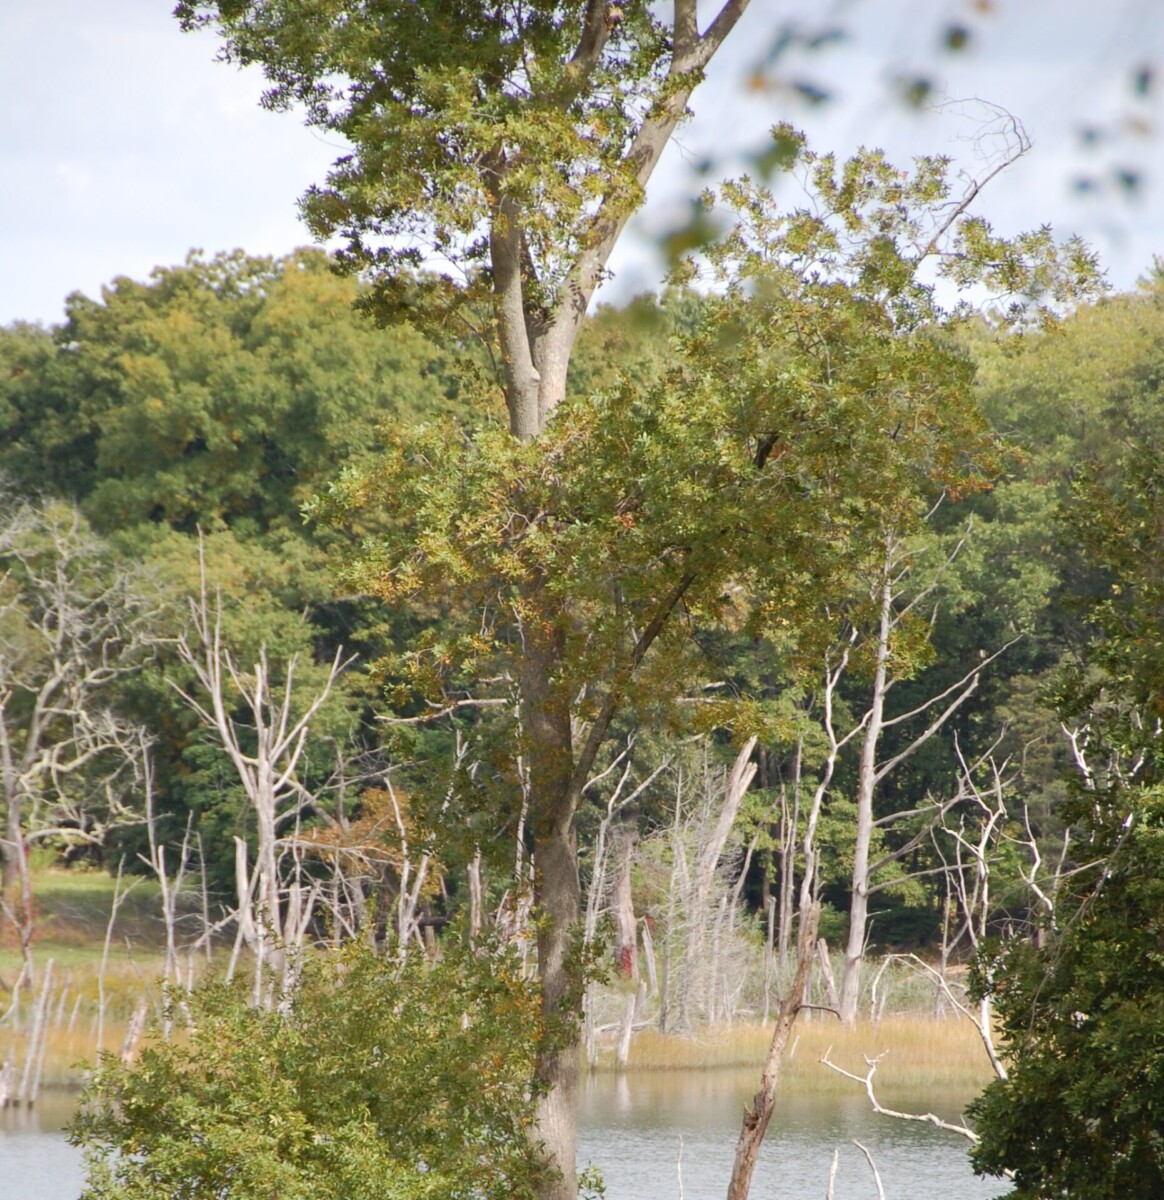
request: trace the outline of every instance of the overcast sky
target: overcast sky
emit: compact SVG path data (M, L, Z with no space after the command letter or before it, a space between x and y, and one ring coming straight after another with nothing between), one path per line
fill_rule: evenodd
M904 162L914 153L946 153L974 168L973 123L964 104L917 115L889 99L896 76L926 73L949 98L990 100L1020 117L1034 143L1031 153L991 187L980 210L1006 233L1051 222L1060 234L1081 233L1097 248L1115 286L1130 287L1164 248L1164 5L1158 0L834 0L754 0L692 104L696 112L653 179L646 209L618 253L610 299L657 284L660 272L653 238L675 224L699 186L691 165L712 157L718 173L738 170L772 124L787 119L807 130L814 148L845 153L860 144L877 145ZM181 262L191 247L278 255L310 240L296 215L296 200L341 151L288 115L260 111L261 79L215 62L214 38L181 34L165 0L3 0L0 11L0 320L58 321L65 295L76 289L94 295L117 274L144 279L155 265ZM785 83L809 80L832 94L828 103L807 107L786 88L750 89L745 85L785 21L800 19L826 25L832 13L852 36L823 54L784 56L775 65ZM938 50L940 34L954 22L971 34L967 50L954 56ZM1145 92L1137 95L1131 82L1146 65L1158 69ZM1129 191L1121 175L1138 179Z

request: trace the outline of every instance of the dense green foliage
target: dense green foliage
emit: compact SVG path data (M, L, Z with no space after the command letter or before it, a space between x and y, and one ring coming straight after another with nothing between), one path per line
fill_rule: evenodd
M502 9L483 1L417 5L409 0L381 0L357 7L329 0L316 4L185 0L176 9L186 27L217 27L230 60L261 67L270 83L265 102L273 109L302 108L309 125L341 135L353 150L336 161L325 185L310 189L303 201L303 212L316 235L345 239L344 262L359 268L374 267L384 296L409 308L420 300L408 272L428 255L446 259L466 285L447 283L434 298L463 309L487 296L490 243L483 230L500 203L520 222L536 306L548 313L560 302L579 253L594 238L593 213L604 200L624 218L641 201L637 162L625 153L645 114L666 94L670 46L665 25L645 3L626 4L614 19L586 0L540 0Z
M1086 607L1090 640L1081 662L1060 674L1057 709L1078 745L1075 793L1061 815L1077 822L1083 838L1078 854L1083 859L1060 899L1057 918L1041 949L1022 943L1006 946L982 964L982 987L994 997L1013 1066L1008 1080L993 1084L972 1109L983 1137L973 1157L980 1170L1015 1172L1016 1195L1031 1200L1063 1195L1093 1200L1123 1193L1147 1196L1164 1189L1164 741L1164 588L1164 475L1159 426L1142 418L1159 396L1154 347L1148 358L1126 364L1126 375L1141 383L1134 402L1121 406L1117 419L1137 430L1110 454L1092 454L1065 506L1065 520L1102 585ZM1141 317L1157 305L1145 296L1132 313Z
M769 787L787 766L812 695L803 665L840 630L869 621L868 581L888 527L913 529L919 564L974 528L939 584L937 620L902 633L895 713L943 685L967 658L1025 633L957 720L965 751L1005 734L1023 762L1013 784L1045 842L1076 823L1076 865L1111 860L1072 878L1042 952L1010 943L990 978L1015 1070L979 1104L982 1169L1013 1168L1032 1199L1068 1177L1095 1197L1158 1179L1158 1024L1160 596L1159 290L1103 301L1045 329L997 338L972 322L949 325L883 242L852 255L830 220L774 213L745 185L730 194L745 219L716 261L726 290L710 298L682 292L595 317L578 345L571 392L534 453L489 421L457 421L458 388L447 354L405 328L377 333L349 310L356 291L308 254L281 264L193 260L142 285L119 280L99 303L75 297L60 331L15 326L0 335L6 470L17 492L54 491L76 499L109 540L102 561L144 557L162 619L176 629L196 576L190 529L204 523L211 581L223 587L227 636L243 652L321 658L352 636L380 666L336 697L304 762L304 783L327 772L331 743L375 745L364 707L382 684L399 714L486 696L506 703L457 713L457 736L475 740L470 767L451 767L450 737L418 726L395 746L411 756L409 813L440 852L449 909L464 901L454 872L480 849L498 869L509 858L521 797L506 661L530 619L530 581L561 639L579 717L596 722L615 697L619 733L639 732L634 772L646 774L676 729L735 727L762 735ZM219 885L229 889L232 839L249 821L219 752L199 738L158 671L117 683L117 710L145 720L156 737L164 836L176 841L192 811ZM818 177L826 210L841 223L887 221L879 202L902 178L870 158L857 180L827 160ZM930 940L941 923L941 895L925 876L884 894L879 937ZM826 895L844 908L853 762L841 761L823 820ZM253 1142L254 1156L285 1181L366 1135L362 1124L321 1147L304 1134ZM351 601L334 602L324 564L333 532L298 522L297 507L339 469L340 479L314 506L341 524ZM950 761L939 740L879 798L882 813L947 785ZM270 1019L206 995L207 1026L221 1032L223 1076L242 1070L258 1025L231 1043L224 1030ZM1031 916L1014 862L999 855L995 927ZM1056 731L1059 719L1087 732L1094 787L1064 787L1070 757ZM647 791L632 813L647 828L665 820L666 797ZM399 1161L376 1158L383 1188L420 1186ZM858 652L841 719L858 712L866 664ZM711 703L661 705L723 679ZM757 793L750 820L772 821L773 792ZM581 798L580 830L594 825L599 788ZM886 851L916 832L910 825L878 835ZM777 847L769 837L755 858L771 875ZM279 1069L293 1079L307 1034ZM923 845L898 870L930 868ZM656 653L638 655L642 631L654 629ZM218 1148L246 1141L227 1121ZM199 1103L217 1105L210 1076ZM459 819L437 821L451 797ZM921 518L944 491L936 519Z
M0 346L0 414L4 437L0 469L23 490L47 489L81 502L101 532L123 531L149 523L191 533L199 525L208 531L231 527L241 534L299 528L298 506L340 466L370 448L379 422L446 411L455 388L449 357L405 326L380 332L351 312L359 288L334 274L321 252L302 251L277 261L233 253L208 260L193 254L182 267L158 269L146 284L118 278L97 301L78 294L69 298L65 323L51 332L20 326L4 331Z
M209 985L182 999L193 1025L168 1042L155 1035L131 1067L109 1054L96 1070L71 1137L88 1148L89 1180L85 1200L346 1200L507 1200L532 1196L540 1170L527 1138L532 1112L529 1079L539 1023L536 991L507 957L455 952L432 964L421 954L379 953L357 942L343 951L308 961L297 987L277 1008L255 1007L246 989Z
M1104 1200L1118 1194L1155 1195L1164 1187L1164 1038L1164 870L1164 805L1158 790L1136 797L1134 817L1125 837L1095 839L1087 849L1112 855L1106 865L1089 871L1090 887L1072 889L1070 896L1079 908L1041 951L1019 942L990 960L990 982L1010 1063L1008 1080L992 1084L969 1110L981 1137L971 1156L978 1171L1015 1173L1015 1196L1027 1200L1066 1196L1079 1200Z

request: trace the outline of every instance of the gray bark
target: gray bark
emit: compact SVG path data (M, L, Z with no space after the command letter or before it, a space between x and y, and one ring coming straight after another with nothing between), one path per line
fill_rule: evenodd
M569 949L576 933L581 903L574 818L581 788L622 695L614 685L575 762L568 701L554 692L560 645L526 631L519 685L523 737L531 775L530 820L534 838L536 899L541 911L538 947L544 1018L558 1033L578 1016L562 1007L571 989ZM570 356L587 308L611 254L631 214L622 181L599 206L554 314L541 314L527 301L523 281L522 215L505 192L506 163L501 153L485 170L493 201L490 241L494 310L512 435L525 441L537 438L564 397ZM698 32L695 0L675 0L669 94L644 119L623 160L638 186L644 189L710 59L748 6L748 0L727 0L703 35ZM542 1190L542 1200L573 1200L577 1190L575 1161L578 1060L577 1039L556 1036L540 1053L536 1075L548 1088L539 1103L538 1135L557 1177ZM587 7L563 103L587 84L609 34L609 6L594 0ZM648 629L636 647L627 673L632 672L659 631ZM536 611L539 588L530 588Z

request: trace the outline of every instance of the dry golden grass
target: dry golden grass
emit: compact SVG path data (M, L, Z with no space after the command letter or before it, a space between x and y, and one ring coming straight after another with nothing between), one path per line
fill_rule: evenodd
M129 958L123 947L119 955L111 957L104 976L104 1019L99 1021L101 987L98 983L99 954L54 957L43 1046L42 1082L43 1086L74 1086L82 1080L85 1064L93 1062L100 1050L121 1050L132 1016L143 1000L158 1004L161 958L150 954ZM27 1059L43 973L56 947L47 947L37 953L38 976L33 988L24 988L17 1014L0 1026L0 1066L10 1061L21 1074ZM0 992L0 998L6 1006L11 997Z
M819 1060L828 1050L834 1063L862 1077L867 1069L863 1058L882 1056L876 1075L878 1086L887 1089L941 1087L978 1089L991 1078L990 1067L976 1029L964 1019L911 1015L886 1017L876 1024L864 1019L848 1030L830 1016L799 1021L783 1063L782 1076L789 1084L823 1090L833 1088L851 1090L855 1085L838 1074L821 1067ZM629 1068L632 1072L762 1066L773 1028L756 1022L702 1030L692 1035L662 1034L650 1029L638 1032L631 1041ZM613 1069L615 1052L613 1044L600 1048L599 1069Z
M83 1081L86 1069L96 1059L97 1043L96 1029L90 1021L76 1024L71 1031L66 1028L50 1030L46 1035L41 1080L41 1087L78 1087ZM28 1048L25 1036L8 1031L0 1040L0 1066L7 1060L13 1063L19 1075L24 1071ZM118 1052L125 1038L127 1026L125 1021L106 1022L103 1032L103 1049Z

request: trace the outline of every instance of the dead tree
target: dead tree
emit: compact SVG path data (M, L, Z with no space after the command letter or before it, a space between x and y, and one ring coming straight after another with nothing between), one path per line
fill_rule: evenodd
M747 1200L757 1157L775 1107L781 1063L797 1019L804 1006L804 996L812 967L819 914L819 903L810 900L808 910L801 910L797 949L797 969L789 989L780 1004L775 1027L758 1088L750 1104L745 1107L740 1136L738 1140L727 1195L729 1200Z
M713 889L728 840L736 821L743 798L758 768L751 758L758 739L751 737L740 749L728 773L722 779L709 777L705 769L704 797L697 829L694 856L685 888L686 933L683 950L683 987L681 993L680 1024L691 1024L694 1015L696 983L703 975L705 984L702 1007L709 1021L714 1017L716 977L713 962L711 971L703 971L708 940L714 925L711 900Z
M876 615L872 644L874 666L868 707L863 717L856 794L857 813L847 942L840 991L841 1018L849 1026L856 1021L861 972L868 934L868 905L876 872L900 856L900 852L872 863L875 833L918 814L915 809L874 817L876 791L885 778L935 736L976 690L982 673L1009 645L977 663L956 682L907 711L891 716L886 716L887 697L900 677L894 666L894 651L902 625L928 607L928 623L932 627L939 611L934 596L942 576L964 545L966 534L920 588L914 587L911 579L918 556L903 537L891 530L885 534L885 550L879 574L870 592ZM887 759L880 756L881 739L889 729L921 721L922 729Z
M297 773L313 721L342 672L352 661L338 649L322 680L302 706L295 695L296 656L285 664L282 687L273 685L265 645L249 672L239 668L224 641L220 597L210 598L203 564L200 593L190 606L190 632L178 638L178 656L192 672L198 688L173 687L228 756L256 818L256 861L251 867L245 842L236 839L237 940L234 964L240 939L256 954L256 993L266 961L279 976L287 966L283 948L301 941L304 930L304 898L296 891L287 897L297 903L285 903L279 868L279 835L306 807L318 812L318 796L302 784Z
M0 786L4 794L0 830L0 905L16 931L25 958L21 980L30 974L34 921L28 862L29 844L50 839L70 845L101 846L113 827L142 819L133 802L137 777L137 727L114 710L114 687L139 666L148 649L154 609L132 568L114 566L108 551L73 508L60 502L0 504Z

